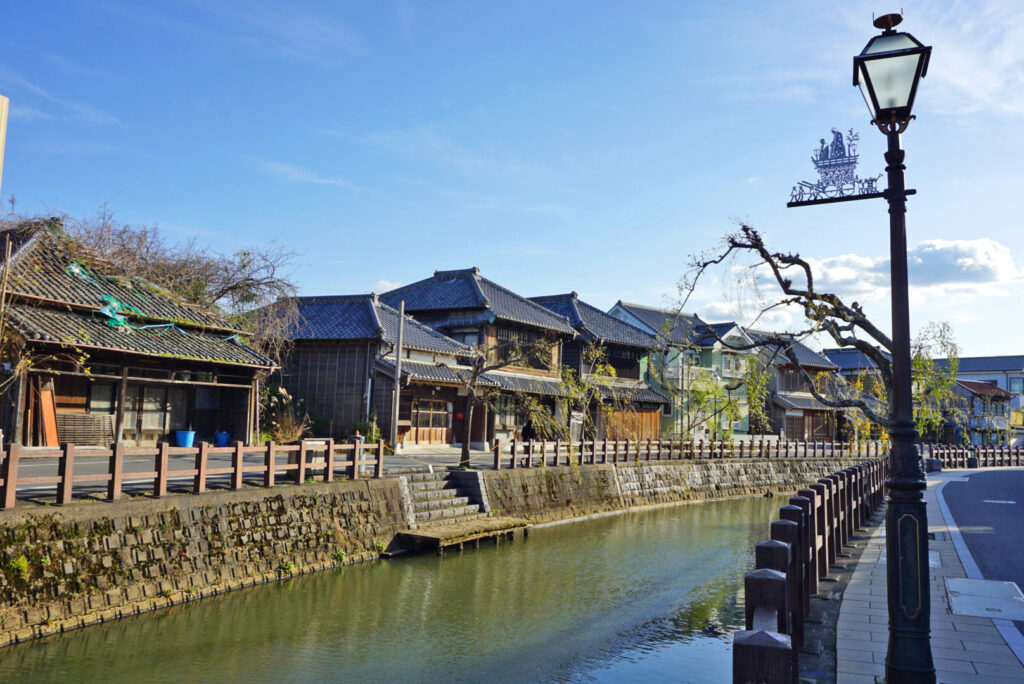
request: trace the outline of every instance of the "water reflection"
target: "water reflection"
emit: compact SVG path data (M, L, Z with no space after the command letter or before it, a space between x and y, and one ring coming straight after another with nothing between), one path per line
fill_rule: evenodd
M775 508L769 500L751 499L659 509L534 530L527 541L442 557L427 556L367 564L264 586L0 651L0 681L55 681L311 681L387 680L430 681L612 680L627 678L721 681L728 680L730 632L740 627L743 617L738 597L744 572L751 566L753 543L764 537Z

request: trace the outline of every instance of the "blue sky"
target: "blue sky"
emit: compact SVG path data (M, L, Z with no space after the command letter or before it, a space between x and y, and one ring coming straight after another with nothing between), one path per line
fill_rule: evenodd
M671 303L690 254L710 248L739 218L760 228L774 246L813 258L825 283L862 302L877 320L886 321L887 214L882 200L786 210L791 185L814 176L809 153L833 127L860 131L861 176L882 173L884 138L868 126L867 109L851 82L852 58L874 33L871 13L893 10L865 3L759 2L606 2L144 3L39 1L8 6L0 46L0 93L12 99L2 189L20 213L89 216L106 204L123 223L157 224L175 237L198 239L221 252L272 240L301 252L298 280L303 294L366 292L418 280L439 269L479 266L486 276L527 296L570 291L605 309L619 299L657 305ZM905 140L909 186L919 189L909 206L913 325L949 319L966 354L1020 353L1024 187L1024 10L1005 2L903 2L904 28L935 49ZM749 319L757 307L754 293L710 281L687 307L712 320ZM770 322L790 326L793 319L781 313Z

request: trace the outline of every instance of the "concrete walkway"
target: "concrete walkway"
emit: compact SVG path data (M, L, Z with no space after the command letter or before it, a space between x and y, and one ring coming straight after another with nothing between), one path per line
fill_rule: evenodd
M948 482L978 471L947 471L928 475L928 488L925 495L930 533L935 536L929 543L931 598L931 646L938 682L951 684L983 682L987 684L1024 683L1024 638L1011 621L953 614L946 584L946 578L982 578L941 497L941 489ZM882 681L888 641L888 625L884 525L876 527L843 595L837 626L837 684L872 684Z

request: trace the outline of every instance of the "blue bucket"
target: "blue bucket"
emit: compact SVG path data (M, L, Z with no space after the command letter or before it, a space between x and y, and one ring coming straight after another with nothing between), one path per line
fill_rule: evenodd
M195 431L187 430L176 431L176 445L179 447L192 447L194 443Z
M230 432L224 431L225 432L218 431L214 431L214 442L216 447L226 447L229 445L230 437Z

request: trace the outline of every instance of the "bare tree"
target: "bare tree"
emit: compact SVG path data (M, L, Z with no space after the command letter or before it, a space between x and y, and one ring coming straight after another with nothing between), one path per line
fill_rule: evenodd
M211 250L194 239L172 243L156 225L133 226L117 222L112 213L104 207L92 218L81 220L63 217L64 228L87 258L128 279L154 284L171 293L184 302L223 313L233 325L249 333L254 347L278 362L291 332L298 320L294 274L296 252L273 244L236 250L233 254L222 254Z
M766 269L783 295L760 309L755 321L774 309L795 306L802 311L806 325L793 333L760 333L754 343L746 345L722 343L735 350L766 348L786 359L802 374L812 395L824 405L834 408L858 409L871 421L888 429L891 423L886 409L892 402L891 394L893 372L891 363L892 341L867 315L858 302L845 303L837 294L818 290L811 264L796 253L775 251L769 248L758 230L741 223L738 230L726 234L719 248L692 258L689 270L680 283L684 301L688 300L703 277L714 267L733 263L739 257L752 257L752 262L741 269L742 276L752 280ZM839 346L855 348L874 364L887 394L887 402L872 401L859 393L830 391L814 379L800 363L793 348L793 340L801 340L817 333L824 333ZM918 375L919 404L922 409L946 402L951 394L956 372L952 373L933 373ZM917 413L918 422L934 422L934 411L920 409ZM924 369L928 343L918 344L919 367ZM950 335L943 335L939 346L948 353L957 349L949 344ZM928 356L926 368L935 368Z

